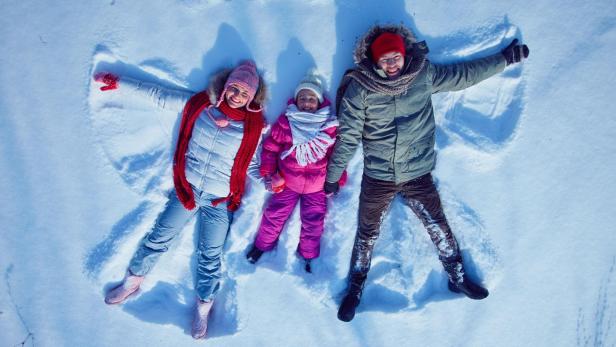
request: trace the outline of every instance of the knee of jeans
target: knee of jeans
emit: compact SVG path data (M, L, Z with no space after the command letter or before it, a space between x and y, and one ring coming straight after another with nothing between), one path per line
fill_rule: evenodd
M143 241L143 245L148 248L155 251L161 251L163 252L168 250L168 245L167 243L171 240L166 238L165 239L161 238L152 238L148 234L144 239Z
M222 246L218 247L209 247L204 249L197 252L199 258L206 260L211 260L218 259L221 257L222 253Z

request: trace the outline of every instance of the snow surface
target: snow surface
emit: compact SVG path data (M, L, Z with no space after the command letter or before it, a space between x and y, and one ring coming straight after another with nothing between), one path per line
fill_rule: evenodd
M615 170L616 126L612 102L616 99L616 2L609 0L591 2L538 0L532 2L419 0L415 1L284 1L280 0L68 1L61 2L4 0L0 5L0 154L1 231L0 244L0 346L172 346L203 343L218 346L616 346L616 234L614 230L616 185L612 175ZM243 258L254 236L267 193L253 182L236 217L226 246L224 286L216 300L207 342L192 340L189 331L194 300L193 279L194 223L188 226L177 243L148 276L139 295L121 307L103 304L104 290L120 281L133 251L164 205L164 192L171 187L170 156L178 121L177 115L158 111L152 105L118 96L103 98L90 79L94 71L108 70L166 85L200 91L212 72L251 57L264 73L272 95L267 105L267 120L274 121L306 70L316 66L327 79L332 96L345 69L352 65L351 52L356 38L375 23L404 23L429 43L431 61L445 63L493 54L517 36L531 47L530 59L468 90L435 96L439 159L435 173L447 215L462 248L470 275L482 281L492 293L485 301L473 301L447 291L444 273L426 232L411 212L396 201L384 223L358 316L349 324L336 320L336 311L345 280L354 235L362 162L359 150L349 167L349 185L331 201L321 253L312 275L304 273L294 253L300 227L296 210L276 250L265 255L255 267Z

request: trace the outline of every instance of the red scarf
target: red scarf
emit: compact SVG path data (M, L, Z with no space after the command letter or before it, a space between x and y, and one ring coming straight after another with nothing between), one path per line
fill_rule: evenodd
M256 112L247 111L244 107L240 109L233 109L224 101L219 105L219 110L233 121L244 121L243 136L231 170L230 181L230 191L229 196L212 201L214 206L223 201L228 201L228 210L235 211L239 207L244 190L247 169L254 154L264 125L262 111ZM182 113L182 117L174 160L173 172L175 189L179 200L187 210L194 209L196 205L192 189L185 176L186 154L195 123L205 108L212 105L207 90L193 95L187 102Z

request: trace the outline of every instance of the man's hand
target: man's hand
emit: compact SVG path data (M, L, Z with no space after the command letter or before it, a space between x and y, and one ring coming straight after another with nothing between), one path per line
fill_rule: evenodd
M514 63L518 63L529 56L529 50L528 46L524 44L518 46L518 39L514 39L506 48L501 51L507 62L507 65L510 65Z
M339 189L339 183L337 182L331 183L333 182L328 182L326 181L324 185L324 190L327 196L329 197L338 193Z
M100 87L101 92L102 91L113 90L118 88L119 86L119 78L118 76L111 73L106 72L102 72L95 75L94 78L95 81L105 84L104 86Z

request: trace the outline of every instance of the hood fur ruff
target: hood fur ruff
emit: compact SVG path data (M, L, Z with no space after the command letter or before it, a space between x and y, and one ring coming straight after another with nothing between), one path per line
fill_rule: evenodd
M233 70L233 68L226 68L215 73L211 78L207 88L209 97L212 104L215 105L223 91L225 83ZM267 87L260 73L259 75L259 86L251 104L253 109L263 109L267 96Z

